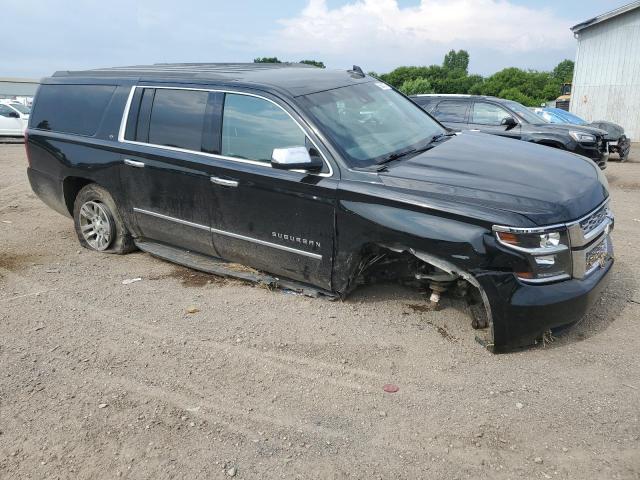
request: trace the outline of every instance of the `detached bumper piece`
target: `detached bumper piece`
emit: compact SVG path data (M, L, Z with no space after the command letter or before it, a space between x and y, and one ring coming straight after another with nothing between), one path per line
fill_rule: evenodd
M628 157L630 151L631 145L630 139L623 135L616 141L609 141L609 152L614 153L619 155L621 161L625 161Z

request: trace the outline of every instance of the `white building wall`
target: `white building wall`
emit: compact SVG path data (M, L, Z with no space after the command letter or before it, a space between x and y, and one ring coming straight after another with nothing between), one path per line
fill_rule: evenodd
M579 33L570 107L570 111L589 121L607 120L620 124L632 141L640 141L640 8L582 30Z

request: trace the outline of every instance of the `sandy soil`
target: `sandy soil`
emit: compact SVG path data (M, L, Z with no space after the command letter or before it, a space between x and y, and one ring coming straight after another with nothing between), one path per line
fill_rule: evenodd
M506 355L492 355L475 343L465 305L449 299L441 312L423 311L423 295L397 286L366 287L344 302L305 298L197 273L139 253L121 256L95 254L80 248L70 220L48 209L31 192L25 176L26 161L22 145L1 145L0 154L0 478L254 478L609 479L640 479L640 255L640 154L626 164L611 162L607 171L617 220L614 235L617 259L611 286L584 321L549 345ZM398 393L384 393L384 384L398 385ZM143 280L124 286L121 281L137 277Z

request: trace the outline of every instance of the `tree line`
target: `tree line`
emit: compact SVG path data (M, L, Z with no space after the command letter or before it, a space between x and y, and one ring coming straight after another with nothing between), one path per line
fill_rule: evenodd
M506 68L487 77L468 73L469 55L465 50L451 50L445 55L442 65L418 66L401 66L387 73L368 72L369 74L391 85L407 95L421 94L425 93L489 95L517 101L527 106L540 106L540 104L557 98L560 94L561 85L572 80L574 64L572 60L563 60L551 71L525 70L513 67ZM283 63L276 57L261 57L253 60L257 63ZM325 68L324 62L313 60L303 60L299 62Z

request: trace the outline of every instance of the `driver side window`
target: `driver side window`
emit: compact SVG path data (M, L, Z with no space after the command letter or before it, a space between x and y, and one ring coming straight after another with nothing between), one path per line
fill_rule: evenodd
M477 124L497 126L501 125L503 119L511 116L507 111L498 105L482 102L475 102L473 107L471 123Z
M14 110L7 106L2 104L0 104L0 116L6 117L8 118L14 116L15 116L15 114Z
M270 163L273 149L306 145L306 137L304 133L285 111L267 100L251 96L238 94L226 94L223 114L221 154L225 156Z

